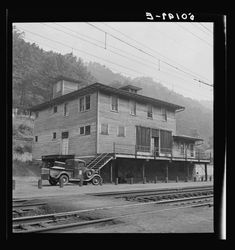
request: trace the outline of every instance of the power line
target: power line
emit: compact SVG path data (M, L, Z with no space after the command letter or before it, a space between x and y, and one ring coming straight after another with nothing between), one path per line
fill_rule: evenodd
M143 63L143 59L144 58L140 58L142 61L140 61L130 58L125 55L122 55L112 50L108 49L107 45L104 47L98 45L92 42L88 41L84 39L81 39L80 37L72 35L73 34L68 33L56 28L46 25L47 26L53 29L55 29L66 34L74 37L84 41L90 43L95 46L97 46L103 49L105 49L117 55L121 56L130 60L133 61L133 60L139 63L148 67L154 67L152 68L156 69L155 67L147 65L148 64ZM125 54L129 54L135 57L135 56L127 52L110 45L108 46L124 52ZM153 64L152 61L151 64ZM138 58L140 57L136 57Z
M213 33L213 32L201 23L197 23L200 25L210 32L212 35Z
M44 25L56 30L57 30L66 34L82 40L90 43L93 45L97 46L103 49L104 49L103 47L96 44L92 42L85 40L87 39L82 39L79 37L73 35L69 33L63 31L59 29L52 27L48 25L44 24ZM130 58L124 55L122 55L116 52L109 49L107 49L111 52L117 55L121 56L130 60L132 61L134 60ZM140 62L136 60L134 61L136 61L141 64L147 66L148 68L151 67L142 62ZM152 66L150 66L155 69L157 68ZM160 72L160 67L158 69ZM160 61L159 59L159 63L160 65ZM196 80L198 79L194 79L192 80ZM64 25L63 27L65 28ZM200 82L202 82L201 80ZM205 84L207 84L206 82Z
M210 34L204 30L200 28L200 27L195 24L197 23L194 23L190 22L190 24L198 29L207 35L211 37L209 38L212 38L211 34Z
M130 46L131 47L132 47L143 53L148 55L158 60L159 60L161 59L157 58L151 54L129 43L128 43L117 37L102 29L101 29L94 25L89 23L88 21L87 24L88 24L99 30L103 32L105 32L111 36L112 37ZM174 68L182 72L184 72L184 73L192 76L195 77L195 75L193 75L173 65L165 61L162 60L160 61L168 65L169 66ZM208 84L206 85L213 87L213 86L214 85L206 83ZM198 79L194 78L193 80L195 81L199 81Z
M205 40L200 37L196 35L192 32L186 28L182 26L178 23L174 23L177 25L191 34L199 39L207 44L211 47L213 46Z
M143 73L132 69L128 67L125 67L122 65L114 63L113 62L103 58L97 56L87 52L85 52L79 49L75 48L73 49L75 50L89 55L100 59L104 61L106 61L110 63L119 66L117 67L121 67L131 71L133 71L140 74L144 75ZM70 48L72 47L68 45L54 40L38 34L31 31L29 31L25 29L21 28L23 30L32 34L40 37L49 41L51 41L59 44L66 47ZM167 73L168 75L171 73ZM186 79L181 78L184 80ZM145 76L148 77L148 75ZM165 83L167 82L165 81L164 81ZM161 72L164 73L166 72Z

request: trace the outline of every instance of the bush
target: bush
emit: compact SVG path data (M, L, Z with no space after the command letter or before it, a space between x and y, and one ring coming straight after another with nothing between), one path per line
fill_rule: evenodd
M20 145L18 145L14 147L14 152L15 152L19 154L23 154L24 152L24 148Z

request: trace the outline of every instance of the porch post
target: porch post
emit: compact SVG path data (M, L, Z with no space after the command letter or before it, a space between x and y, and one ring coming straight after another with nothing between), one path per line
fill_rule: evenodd
M142 165L142 173L143 183L145 183L145 160Z
M209 180L208 179L207 170L207 163L205 163L205 181Z
M113 180L113 161L111 161L110 170L110 181L112 184Z
M166 179L165 181L167 184L168 180L168 163L166 163Z

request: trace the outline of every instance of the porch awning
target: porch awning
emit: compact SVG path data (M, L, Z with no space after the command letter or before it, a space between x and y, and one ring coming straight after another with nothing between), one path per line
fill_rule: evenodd
M199 141L203 141L203 139L195 137L184 135L173 135L173 140L176 141L189 141L194 142Z

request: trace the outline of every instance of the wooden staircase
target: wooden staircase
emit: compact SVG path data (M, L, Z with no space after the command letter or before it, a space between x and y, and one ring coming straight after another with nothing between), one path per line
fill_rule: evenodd
M103 153L101 154L100 154L95 157L87 164L87 168L96 170L97 171L98 171L103 167L111 160L113 159L113 155L110 153Z

